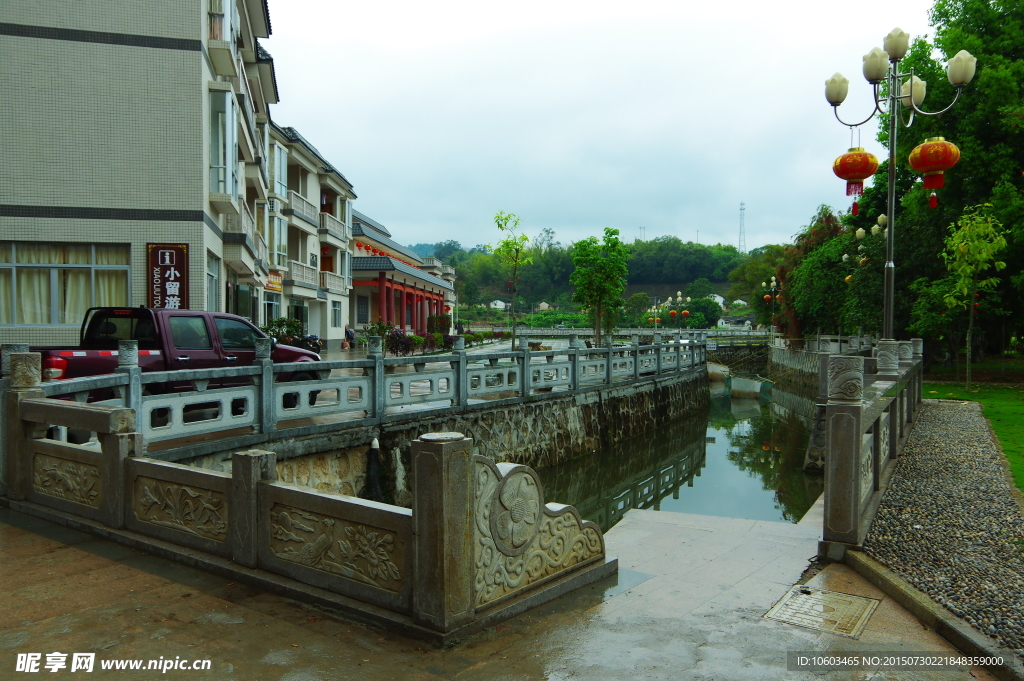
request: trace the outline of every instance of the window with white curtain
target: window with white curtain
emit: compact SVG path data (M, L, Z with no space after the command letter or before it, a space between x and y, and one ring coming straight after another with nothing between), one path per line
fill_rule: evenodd
M97 244L0 242L0 324L63 325L79 325L89 307L106 306L127 306L129 301L129 246L116 244Z
M332 328L341 328L342 324L342 305L341 301L331 301L331 324Z
M219 311L220 287L219 289L220 275L220 259L211 253L207 253L207 311Z

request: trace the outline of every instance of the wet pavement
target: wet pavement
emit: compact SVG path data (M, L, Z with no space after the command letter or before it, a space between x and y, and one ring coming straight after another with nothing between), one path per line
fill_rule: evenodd
M786 670L786 652L954 651L951 647L843 565L833 565L816 575L808 585L877 599L881 602L858 639L767 620L761 616L797 582L815 551L820 525L820 503L801 524L633 510L607 534L608 551L620 558L621 574L441 650L338 618L329 613L1 508L0 514L0 679L31 678L15 672L18 653L67 653L96 653L95 671L88 678L166 678L308 681L335 679L873 679L991 679L981 670L949 672L792 672ZM103 671L103 660L210 659L210 671Z

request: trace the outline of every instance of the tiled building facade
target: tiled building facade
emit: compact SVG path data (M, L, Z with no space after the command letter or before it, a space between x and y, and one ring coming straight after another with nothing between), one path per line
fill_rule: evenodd
M260 324L275 316L297 317L336 349L358 310L353 288L355 256L351 203L356 197L350 182L295 130L272 122L269 107L278 97L273 61L257 41L271 34L267 0L195 0L180 2L105 0L38 0L0 4L0 51L4 84L0 96L0 287L0 341L48 345L75 344L83 315L90 306L114 305L179 307L233 312ZM450 282L424 272L435 290L452 291Z

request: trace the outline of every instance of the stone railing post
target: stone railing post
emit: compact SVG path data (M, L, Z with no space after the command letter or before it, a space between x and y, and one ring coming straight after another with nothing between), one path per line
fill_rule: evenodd
M913 359L915 363L923 361L923 354L924 350L923 346L924 342L922 338L911 338ZM917 372L916 377L916 382L914 388L914 399L915 405L920 404L923 398L923 370Z
M271 357L272 347L272 341L268 338L256 338L255 343L255 365L260 369L260 373L254 380L258 387L259 399L258 411L259 417L259 433L270 433L276 429L276 409L274 391L274 385L275 377L273 371L273 361Z
M580 367L579 363L580 355L580 351L578 347L574 348L570 347L568 351L568 359L570 363L570 390L575 390L579 388Z
M610 334L605 338L606 356L606 363L605 367L606 371L605 378L605 382L610 386L613 382L613 369L614 363L613 340Z
M447 632L472 619L474 612L472 597L475 571L472 535L474 485L472 440L459 433L428 433L411 443L411 459L414 494L412 506L413 537L413 620L436 631Z
M877 373L880 380L895 381L898 375L899 364L898 355L898 345L896 340L881 340L878 345L877 352Z
M10 354L15 353L27 353L29 349L28 343L13 343L9 344L0 344L0 416L6 413L6 396L10 386ZM7 425L5 420L0 420L0 496L7 495Z
M901 368L909 367L913 363L912 348L912 341L906 340L908 341L897 341L898 361Z
M655 361L655 374L656 376L660 374L662 370L662 337L660 333L655 332L653 338Z
M568 347L571 349L580 347L580 344L578 334L573 333L569 335Z
M258 536L260 531L259 522L259 496L258 483L263 480L276 481L276 453L267 451L249 450L232 453L232 477L230 491L229 538L234 562L249 568L257 567Z
M532 393L531 378L529 374L531 370L531 359L529 347L529 340L525 337L518 337L519 344L518 353L516 360L520 367L519 378L519 389L520 397L524 398Z
M124 400L124 406L136 411L136 420L141 426L142 389L141 370L138 364L138 340L118 340L118 365L115 372L121 374L128 374L129 384L122 388L122 396Z
M0 377L9 378L11 373L10 362L10 355L16 353L29 353L29 344L25 343L10 343L0 345Z
M674 340L676 353L676 372L680 374L683 370L682 363L682 336L681 331L676 330Z
M827 363L828 385L828 401L826 409L828 434L828 447L825 457L825 513L823 535L824 542L838 542L851 545L861 544L860 518L866 491L862 475L874 480L871 462L862 462L863 444L863 431L861 425L863 406L863 357L830 356ZM869 448L868 457L872 456Z
M462 335L454 337L453 352L457 357L456 361L450 362L450 366L455 374L456 385L453 388L453 405L467 405L469 398L468 360L465 348L465 339Z
M7 494L10 499L22 500L32 484L31 457L31 440L45 436L45 426L24 421L20 417L20 401L27 399L37 399L45 396L41 388L41 355L37 353L18 353L10 352L8 356L9 366L9 387L6 397L5 413L7 446L6 470L7 474Z
M387 397L383 347L383 339L379 336L368 336L368 359L374 362L371 375L373 388L373 408L371 416L376 417L383 417L386 412L386 401Z

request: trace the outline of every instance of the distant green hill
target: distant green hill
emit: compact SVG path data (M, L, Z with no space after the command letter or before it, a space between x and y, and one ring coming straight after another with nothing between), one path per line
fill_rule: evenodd
M408 248L421 257L434 256L435 244L421 243L413 245L408 245Z

